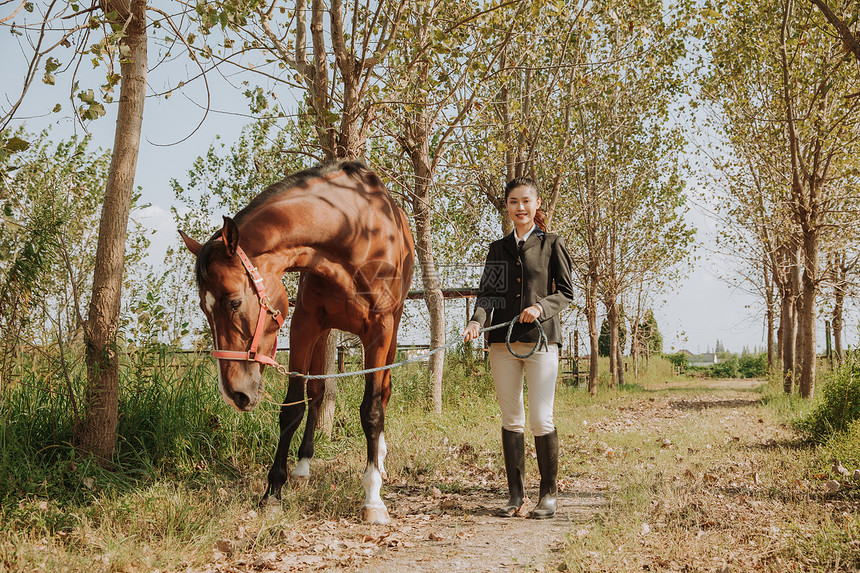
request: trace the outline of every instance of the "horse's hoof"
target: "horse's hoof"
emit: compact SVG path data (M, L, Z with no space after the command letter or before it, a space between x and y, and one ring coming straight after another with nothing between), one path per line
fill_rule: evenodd
M265 513L270 514L277 514L282 512L281 501L273 497L268 497L261 500L260 507Z
M292 479L305 479L309 478L310 474L309 467L309 460L305 458L301 458L297 463L290 475Z
M361 521L365 523L383 525L389 524L391 522L387 509L383 506L381 507L362 507L361 512Z

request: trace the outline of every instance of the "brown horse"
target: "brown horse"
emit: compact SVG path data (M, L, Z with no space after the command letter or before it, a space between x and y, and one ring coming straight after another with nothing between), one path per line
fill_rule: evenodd
M261 374L266 364L274 365L278 331L290 303L280 278L288 271L301 272L290 328L289 371L313 374L323 374L326 336L332 328L357 334L364 346L366 368L373 368L393 363L398 328L413 273L414 244L405 215L394 202L377 175L359 163L341 162L299 172L267 188L232 219L225 217L223 227L203 246L180 232L187 247L196 257L196 275L201 305L212 331L219 376L219 389L226 403L241 411L250 411L259 403L263 389ZM287 456L290 442L304 415L305 382L310 407L293 477L307 477L314 450L313 437L319 414L324 385L322 381L292 375L279 417L280 437L263 500L278 496L287 479ZM367 374L360 415L367 442L367 462L363 483L366 495L361 514L363 521L386 524L390 518L380 495L386 450L383 431L385 411L390 394L390 369Z

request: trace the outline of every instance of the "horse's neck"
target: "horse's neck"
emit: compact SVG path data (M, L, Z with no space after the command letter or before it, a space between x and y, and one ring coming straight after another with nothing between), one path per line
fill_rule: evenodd
M351 284L354 272L350 267L350 262L337 255L336 250L343 247L343 240L338 238L341 228L335 221L343 217L343 213L331 208L313 204L314 217L310 219L284 216L279 218L279 224L261 225L252 220L245 225L246 229L240 229L240 236L247 234L255 252L251 255L255 260L261 271L275 274L280 277L287 272L310 272L321 276L345 288ZM296 211L296 205L290 205L284 212ZM303 203L300 207L307 208Z

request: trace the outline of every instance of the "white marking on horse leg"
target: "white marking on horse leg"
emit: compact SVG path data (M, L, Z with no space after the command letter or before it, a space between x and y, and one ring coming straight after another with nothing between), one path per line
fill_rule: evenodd
M366 495L365 501L361 511L362 521L378 524L386 524L391 521L386 508L380 496L380 491L382 484L382 478L376 465L372 463L368 463L363 480L363 485Z
M291 476L295 478L309 478L309 458L301 458L297 463L294 469L291 473Z
M384 432L381 431L378 444L378 461L377 466L383 479L387 476L384 465L384 461L387 454L387 448L384 436Z

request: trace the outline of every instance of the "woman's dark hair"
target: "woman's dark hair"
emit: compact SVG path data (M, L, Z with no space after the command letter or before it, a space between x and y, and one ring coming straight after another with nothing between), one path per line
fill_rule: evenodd
M505 188L505 193L504 197L506 202L511 191L519 187L525 187L533 190L537 198L540 198L541 194L540 188L534 179L527 177L517 177L508 182ZM547 229L546 215L541 206L535 213L534 221L536 226L546 233Z

